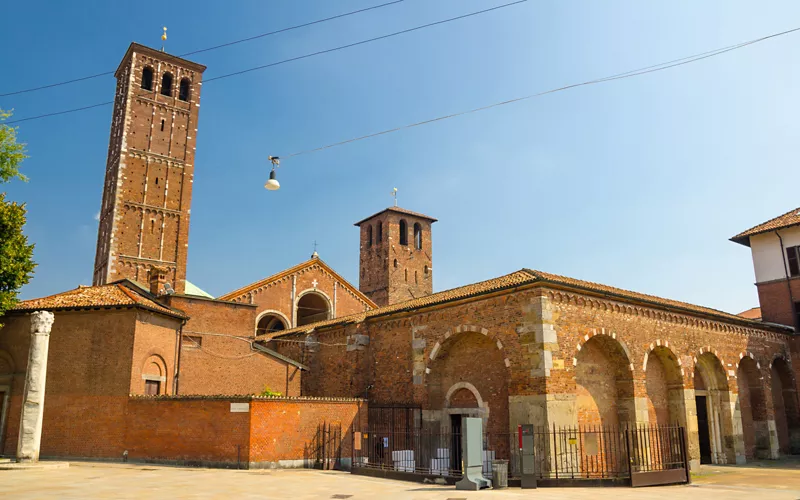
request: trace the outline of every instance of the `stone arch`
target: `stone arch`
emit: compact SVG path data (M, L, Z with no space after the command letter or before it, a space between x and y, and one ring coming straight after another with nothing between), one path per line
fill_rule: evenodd
M760 363L749 352L740 354L740 360L737 364L738 407L741 415L746 459L770 458L770 442L765 387Z
M777 355L770 364L772 398L778 442L778 453L783 454L800 454L800 402L798 398L796 380L789 361L784 355Z
M295 316L295 326L301 326L315 322L330 319L333 317L332 301L324 292L316 288L312 288L303 291L298 294L294 304Z
M686 426L686 413L684 389L683 383L685 372L680 359L669 346L669 340L662 341L659 339L650 345L645 355L642 369L645 376L645 391L647 396L648 418L650 423L661 425L678 424Z
M152 354L146 358L142 366L143 393L150 395L160 395L167 394L167 364L163 357L157 354Z
M724 363L710 347L699 348L698 355L694 357L694 369L692 373L692 379L695 392L695 417L698 431L690 431L690 456L695 461L699 455L700 463L711 463L716 464L735 463L736 459L735 446L726 442L725 436L736 438L733 434L733 415L731 411L731 398L727 376L724 367Z
M262 335L281 330L290 328L290 321L283 313L277 310L267 309L258 314L255 321L255 325L256 335Z
M576 389L576 411L578 424L598 424L611 427L636 423L633 380L633 366L628 351L620 341L616 339L616 334L607 335L603 333L593 336L585 335L583 343L578 345L579 351L574 361Z
M428 410L423 417L425 427L436 431L449 428L463 416L483 417L487 433L503 434L508 432L509 419L508 398L509 371L503 343L486 329L471 325L461 325L447 331L442 343L436 342L425 359L425 384Z
M605 328L601 328L600 331L593 329L582 337L579 341L576 347L575 355L573 358L573 366L577 366L578 360L578 356L584 344L592 338L596 336L607 336L614 340L624 352L629 362L629 370L634 372L634 366L632 360L634 359L627 345L622 340L617 338L617 334L614 332L606 332Z
M13 375L15 372L15 364L13 359L7 351L0 349L0 378L6 375L9 376Z

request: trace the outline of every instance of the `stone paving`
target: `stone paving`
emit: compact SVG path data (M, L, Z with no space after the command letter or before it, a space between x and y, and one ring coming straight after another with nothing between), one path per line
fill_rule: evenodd
M638 489L624 488L551 488L536 490L511 489L476 492L457 491L452 487L371 478L333 471L295 470L244 471L87 462L72 462L70 468L50 470L0 471L0 499L38 499L42 498L81 499L91 498L104 499L144 498L151 499L215 498L320 499L352 499L409 500L514 499L527 498L612 500L701 497L705 500L739 500L800 499L800 461L758 464L750 467L705 467L690 486L659 487Z

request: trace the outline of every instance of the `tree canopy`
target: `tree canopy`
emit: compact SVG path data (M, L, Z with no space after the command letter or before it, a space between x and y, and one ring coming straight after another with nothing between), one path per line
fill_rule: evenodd
M0 195L0 315L16 304L19 289L31 279L36 264L32 261L34 244L29 244L22 230L26 220L26 205L5 200L7 194L3 191ZM17 142L17 129L3 123L12 113L0 110L0 183L7 183L15 179L23 181L28 180L20 171L21 164L26 157L25 144Z

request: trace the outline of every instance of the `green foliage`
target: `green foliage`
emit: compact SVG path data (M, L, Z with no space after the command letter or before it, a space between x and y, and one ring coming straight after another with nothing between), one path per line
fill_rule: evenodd
M16 134L17 129L1 123L12 115L11 113L0 109L0 183L5 183L15 178L20 180L27 181L26 177L20 173L19 168L23 160L27 157L25 153L25 144L17 142Z
M264 391L259 394L259 396L270 397L279 397L283 395L279 392L275 392L269 389L269 387L265 386Z
M28 243L27 238L21 231L26 221L26 212L25 205L5 200L5 193L0 193L0 315L17 303L18 289L29 282L36 264L32 261L33 245ZM5 183L15 179L26 181L26 177L20 173L20 166L25 157L25 144L17 142L16 129L1 123L12 114L0 109L0 183Z

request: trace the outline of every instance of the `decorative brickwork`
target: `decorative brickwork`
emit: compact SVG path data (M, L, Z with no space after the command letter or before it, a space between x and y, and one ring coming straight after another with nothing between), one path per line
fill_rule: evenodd
M149 280L149 269L154 265L166 268L172 288L180 293L185 288L189 222L202 73L206 67L133 43L129 48L116 73L117 87L114 105L93 278L93 284L98 285L128 278L147 284ZM189 87L185 96L178 92L182 84ZM144 75L147 70L152 75L149 87Z

